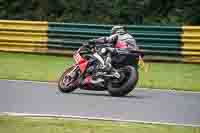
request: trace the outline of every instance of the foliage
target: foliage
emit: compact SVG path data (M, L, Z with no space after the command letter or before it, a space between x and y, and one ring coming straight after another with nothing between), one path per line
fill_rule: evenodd
M192 24L196 25L200 23L200 15L199 17L200 8L197 7L200 5L200 0L184 0L186 1L178 0L108 0L48 0L0 0L0 19L9 19L32 20L50 21L63 22L73 22L86 23L109 24L140 24L173 25Z

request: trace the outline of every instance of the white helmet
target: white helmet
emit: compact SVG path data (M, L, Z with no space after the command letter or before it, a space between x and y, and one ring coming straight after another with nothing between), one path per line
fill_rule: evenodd
M113 26L111 30L111 34L120 33L125 33L126 31L124 26L116 25L118 26Z

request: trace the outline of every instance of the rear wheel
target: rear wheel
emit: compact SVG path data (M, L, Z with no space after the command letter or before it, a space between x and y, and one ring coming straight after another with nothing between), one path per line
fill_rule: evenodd
M138 72L135 67L131 66L126 66L120 69L119 70L121 78L119 79L114 79L108 83L108 89L109 93L113 96L124 96L126 95L134 89L137 83L138 79Z
M77 66L74 66L70 68L65 71L62 75L58 81L58 87L61 92L65 93L69 93L73 91L77 88L78 88L78 84L76 83L78 79L78 70L74 68Z

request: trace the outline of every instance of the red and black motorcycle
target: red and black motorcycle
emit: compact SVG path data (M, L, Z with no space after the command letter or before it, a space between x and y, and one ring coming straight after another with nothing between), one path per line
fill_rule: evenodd
M106 90L113 96L125 96L134 89L137 83L138 79L138 61L141 53L137 51L124 49L118 49L110 47L108 44L98 44L94 45L83 45L75 52L73 57L76 63L65 71L60 78L58 82L58 87L61 92L68 93L73 91L78 88L88 90L104 91Z

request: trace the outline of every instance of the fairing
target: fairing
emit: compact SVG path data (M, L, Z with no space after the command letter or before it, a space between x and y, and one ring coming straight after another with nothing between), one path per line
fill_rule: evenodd
M79 64L79 66L81 73L84 73L87 67L88 63L88 61L82 57L81 56L78 52L74 55L74 58L77 64Z

